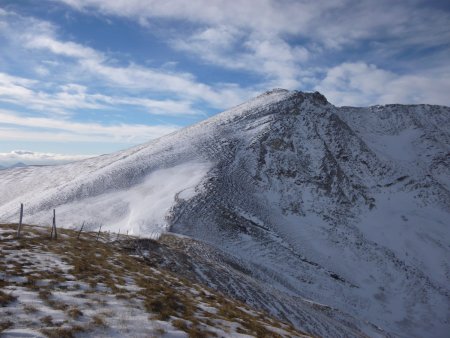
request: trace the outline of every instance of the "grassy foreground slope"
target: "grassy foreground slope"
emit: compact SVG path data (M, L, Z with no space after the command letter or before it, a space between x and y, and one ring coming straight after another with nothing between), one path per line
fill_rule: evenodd
M124 248L132 238L103 233L97 241L97 233L82 233L79 240L74 230L59 229L57 240L50 240L49 228L25 225L20 239L16 238L16 224L0 224L0 336L26 335L37 337L130 336L163 337L237 337L242 336L271 337L302 337L307 336L292 327L236 301L161 268L152 267L145 261Z

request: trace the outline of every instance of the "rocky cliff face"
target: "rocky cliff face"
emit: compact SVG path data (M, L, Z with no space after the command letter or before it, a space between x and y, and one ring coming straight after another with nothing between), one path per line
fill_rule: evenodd
M220 273L209 275L199 267L197 277L290 321L312 333L331 336L370 334L414 336L444 336L450 329L449 317L450 233L450 108L425 105L408 106L393 105L364 108L334 107L321 94L274 90L203 122L144 145L118 153L58 167L13 169L0 172L0 219L15 220L19 201L26 203L27 222L48 222L50 209L56 208L60 225L69 227L78 226L83 220L93 228L104 223L104 229L121 230L152 237L169 230L198 240L208 247L209 257L227 257L226 271L230 271L229 286L220 281ZM327 318L307 325L305 318L323 315Z

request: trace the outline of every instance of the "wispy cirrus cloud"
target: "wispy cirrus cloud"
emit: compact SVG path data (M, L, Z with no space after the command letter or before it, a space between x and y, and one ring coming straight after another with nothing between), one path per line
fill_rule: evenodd
M448 89L450 84L450 67L444 67L438 70L429 70L412 74L399 74L381 69L372 64L362 62L344 63L331 68L327 71L326 76L315 88L316 90L327 93L328 99L336 105L345 106L363 106L375 104L386 104L395 102L422 103L449 105Z
M301 86L301 67L298 66L304 62L310 57L310 52L304 46L291 46L282 39L275 36L259 36L255 34L249 35L244 34L236 28L224 27L209 27L186 38L181 38L175 39L171 42L171 46L177 50L190 53L198 57L207 62L227 68L252 72L261 75L268 84L272 82L272 86L276 86L291 89L297 88Z
M80 60L81 66L96 76L99 76L105 79L111 84L129 89L143 90L145 89L153 91L157 93L170 93L186 100L197 101L202 101L211 106L217 108L223 108L230 107L239 103L257 93L257 91L250 89L243 89L239 85L231 84L217 84L214 88L209 85L196 81L194 77L188 73L177 73L163 72L146 67L133 64L123 67L113 66L90 59Z
M107 142L120 142L133 144L145 142L151 139L157 138L177 130L181 127L174 125L157 125L125 124L126 123L106 125L98 123L76 122L70 120L42 117L38 117L28 116L24 114L20 115L16 112L0 109L0 129L3 140L21 140L58 141ZM30 128L25 130L23 127Z
M186 99L153 99L145 96L120 94L119 93L107 94L96 92L96 85L92 86L93 74L86 74L80 78L79 74L87 73L79 63L83 60L100 64L107 58L103 53L77 43L69 41L59 41L56 36L55 27L48 23L32 18L24 17L14 13L4 11L0 18L1 28L0 36L9 43L6 50L10 53L14 50L27 62L31 62L29 68L37 72L34 78L13 75L0 71L0 101L10 103L45 113L72 114L79 109L102 110L117 110L117 105L132 106L136 109L151 114L171 116L196 115L200 112L192 106L192 100ZM44 55L39 54L36 60L26 58L30 50L46 51ZM55 59L55 55L71 58L73 60ZM87 84L83 85L71 81L80 81ZM110 73L116 70L110 67ZM98 83L104 87L106 83ZM134 74L128 73L129 78Z
M4 102L12 103L20 106L24 106L30 109L56 113L66 115L71 111L79 109L92 109L96 110L107 109L113 109L118 105L134 106L141 108L146 112L157 115L173 116L182 115L195 115L200 113L192 107L190 101L184 100L156 100L145 98L126 96L111 96L95 93L89 93L87 87L82 85L71 83L60 85L53 89L52 92L45 92L41 90L42 82L36 80L13 76L4 73L0 73L0 100Z
M99 95L94 92L89 94L87 90L70 93L64 90L65 85L45 91L41 89L51 87L53 83L47 82L44 86L36 80L22 78L20 83L17 77L3 73L1 81L4 91L1 98L8 102L26 102L32 108L58 112L65 108L70 109L104 109L107 102L140 106L152 114L187 115L199 114L198 109L193 108L194 102L202 102L216 108L225 108L239 103L257 93L255 90L242 88L236 84L219 83L214 86L200 82L191 73L171 71L164 68L151 68L130 62L125 66L120 66L116 64L114 59L103 52L76 42L61 40L57 35L56 28L52 25L33 18L24 17L14 13L4 11L4 15L0 19L4 26L4 36L13 44L19 45L24 49L45 52L50 59L54 56L70 58L69 60L40 60L40 66L33 65L40 75L44 76L51 72L51 68L57 66L58 71L63 72L62 76L65 81L75 81L79 78L79 74L83 74L82 82L92 81L102 87L108 87L117 92L132 92L134 96L126 97L119 95ZM151 94L168 95L172 98L160 101L150 98ZM41 88L39 92L33 91L32 86ZM22 25L17 26L16 21L22 21ZM147 95L142 95L143 91L147 91ZM83 87L92 91L92 84L91 88Z
M86 95L84 91L84 87L75 85L63 85L58 92L54 93L45 92L39 89L41 82L36 80L18 77L3 73L0 73L0 99L1 101L15 104L37 110L43 110L47 112L52 112L64 114L65 110L78 109L100 109L105 107L100 103Z
M88 12L97 11L106 15L113 15L130 18L150 27L152 18L186 21L198 26L193 33L178 32L166 38L174 49L187 53L208 63L222 67L255 73L262 77L262 82L259 88L267 88L278 86L295 89L302 85L301 77L304 71L301 66L309 56L308 47L289 44L283 35L288 34L296 34L306 29L313 18L313 14L317 9L307 3L263 1L248 1L237 4L221 1L216 2L194 1L188 3L181 1L171 1L163 4L156 1L143 2L139 1L117 1L113 3L105 1L62 1L76 9ZM208 94L206 90L206 97L211 99L215 107L221 107L222 100L217 99L215 93ZM223 102L230 102L230 91L226 89L217 93L229 97ZM257 93L254 90L238 96L242 99ZM335 7L324 2L320 8ZM234 85L233 92L238 89ZM239 103L233 100L233 104Z
M70 67L100 81L101 85L125 89L135 89L148 90L159 93L169 93L174 97L181 98L185 101L202 101L216 108L225 108L239 103L257 92L241 88L236 84L227 84L219 83L213 86L200 82L191 73L171 71L163 68L155 69L130 62L127 66L119 66L109 57L102 52L72 41L64 41L59 39L55 31L46 26L46 30L33 34L34 29L30 27L20 35L19 40L23 41L23 46L28 49L44 50L56 55L72 58L76 63Z
M54 36L54 31L48 31L46 35L42 34L33 34L32 32L28 32L24 33L21 37L24 42L25 47L30 48L38 48L47 49L52 53L75 58L86 59L96 59L100 61L104 58L101 54L93 49L71 41L58 41Z

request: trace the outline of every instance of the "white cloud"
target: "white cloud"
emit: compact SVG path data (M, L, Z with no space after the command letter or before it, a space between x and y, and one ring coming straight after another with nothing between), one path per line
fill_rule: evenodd
M213 85L206 84L199 81L190 73L170 70L166 67L152 68L132 63L120 66L108 54L76 42L63 40L58 37L57 27L43 21L8 12L6 16L0 20L6 27L5 31L0 34L7 38L12 47L19 49L33 50L44 53L33 67L34 72L46 79L45 88L51 87L56 82L82 81L90 90L97 85L101 87L107 87L117 91L132 93L136 99L113 97L124 102L146 103L142 106L152 113L162 114L162 107L173 109L166 112L170 115L199 113L191 108L194 102L204 102L213 107L223 109L239 103L257 93L251 89L244 89L235 84L218 83ZM80 93L69 95L64 92L50 94L46 92L33 93L28 86L21 85L25 88L1 88L3 93L2 99L8 102L16 103L26 98L31 108L42 109L57 112L69 107L77 108L100 109L104 108L101 102L96 102L96 98L86 93ZM154 93L171 95L172 100L158 103L150 98ZM52 70L59 73L59 77L51 77Z
M297 33L305 29L315 19L319 12L331 8L338 7L341 2L337 1L332 3L324 0L312 2L308 1L290 1L250 0L238 2L232 2L224 0L211 1L203 0L194 0L187 2L183 0L175 0L162 2L155 0L146 1L136 0L118 0L114 1L102 0L59 0L79 10L91 11L95 10L107 15L114 15L133 18L142 23L148 23L149 19L156 18L178 19L212 25L232 25L268 33L272 32L279 33Z
M255 94L255 91L242 89L238 85L222 84L218 84L214 87L195 81L195 79L190 73L176 73L164 72L146 67L132 64L126 67L112 66L92 60L81 60L80 64L91 73L102 77L112 84L129 89L147 89L155 92L166 93L171 93L186 100L203 101L217 108L227 108L240 103L244 100Z
M196 0L187 1L181 0L164 1L120 0L112 1L104 0L58 0L76 9L91 13L95 12L103 14L130 18L146 25L151 24L153 18L187 21L205 28L203 32L187 36L178 32L180 40L206 44L202 49L207 52L208 46L215 50L230 51L227 47L233 47L233 37L258 35L266 39L265 44L278 38L294 48L297 44L288 42L291 37L301 38L305 47L309 49L318 44L326 48L339 49L363 41L377 44L380 49L402 46L432 47L447 44L450 39L450 14L430 4L418 1L362 0L338 0L334 1L322 0L311 1L307 0L248 0L239 2ZM194 46L190 50L197 53L199 46ZM258 53L251 53L258 63ZM223 60L216 58L221 65Z
M39 81L8 75L10 74L0 73L0 101L7 102L27 107L33 109L64 114L65 109L99 109L105 107L95 100L92 96L86 95L85 90L80 90L81 87L74 91L73 87L63 86L59 92L53 93L44 92L38 89L43 86Z
M331 103L341 106L346 105L366 106L367 105L397 103L425 103L446 105L450 105L450 98L448 94L448 88L450 88L450 68L444 68L437 70L403 75L381 69L373 65L367 64L363 62L355 63L344 63L332 68L328 70L324 79L317 85L315 89L323 93Z
M316 9L308 3L285 1L247 1L236 3L225 1L212 2L200 0L187 2L183 1L160 2L156 1L100 1L96 0L76 1L62 1L75 8L89 12L96 10L104 14L129 17L147 25L155 17L168 19L185 20L203 27L191 35L179 31L173 39L167 39L173 48L186 52L209 63L223 67L256 73L264 78L260 87L285 87L290 89L299 88L301 84L302 65L309 57L308 47L288 44L283 35L303 33L309 26ZM217 98L216 92L209 95L211 88L202 88L213 107L225 108L222 100ZM241 99L249 99L248 90L235 96ZM327 2L321 2L319 7L323 9L331 7ZM219 87L215 86L219 95L223 94Z
M173 125L159 125L125 124L104 125L97 123L75 122L75 121L41 117L31 117L18 114L14 112L0 109L0 131L2 140L38 141L94 142L125 143L134 144L146 142L152 139L157 138L175 131L180 127Z
M197 115L202 113L194 109L191 105L192 103L188 101L178 100L154 100L145 98L133 97L123 97L117 96L113 97L97 94L91 96L100 102L106 103L112 106L117 105L127 105L140 107L145 108L146 111L154 115L174 116L189 115Z
M196 29L183 31L173 29L174 35L166 41L175 49L186 52L206 62L226 68L252 72L261 76L262 80L250 87L243 88L236 84L207 84L197 80L193 74L164 67L152 68L132 63L125 65L116 63L107 54L88 46L58 38L57 28L46 22L14 15L15 22L20 18L26 22L17 32L9 31L13 40L17 35L25 48L46 52L50 55L67 57L72 60L46 60L45 67L53 67L46 62L60 62L59 69L64 69L66 80L73 82L80 73L84 84L91 83L123 92L137 94L131 96L101 95L92 91L68 93L58 89L50 93L32 91L30 86L16 84L12 87L1 87L4 101L16 103L25 101L33 108L60 112L66 109L102 109L111 104L127 104L139 106L154 114L162 114L165 109L169 115L198 113L193 108L194 103L205 102L212 107L223 109L239 103L270 87L281 87L292 89L326 88L329 93L340 92L339 88L331 88L331 83L340 85L332 71L345 70L341 65L331 67L326 79L318 84L318 61L327 62L326 51L340 49L361 42L369 43L375 55L389 55L387 51L418 45L422 48L440 45L450 40L450 26L443 24L450 19L449 14L427 6L420 7L408 2L372 1L295 1L249 0L239 4L222 1L195 0L188 2L177 0L168 2L129 0L108 1L104 0L60 0L78 10L130 18L151 27L153 18L163 18L169 20L182 20L192 23ZM365 88L376 83L378 77L397 76L374 66L377 71L369 71L371 80L359 84L362 88L345 91L349 96L364 93L358 101L374 103L376 99L388 100L390 95L379 93L376 88ZM398 93L391 98L417 98L418 87L424 87L426 75L418 75L415 87L398 79L398 88L409 89L411 93ZM171 96L177 99L161 102L150 98L153 94ZM449 62L445 58L435 62L437 70ZM436 73L438 83L448 84L442 74ZM359 70L353 67L356 83ZM356 98L348 97L346 102L357 102ZM443 103L440 95L436 103ZM368 65L374 61L362 61ZM426 67L422 61L419 67Z
M236 69L250 71L259 74L275 87L283 87L289 89L295 89L300 86L301 66L309 57L309 52L305 47L299 46L291 46L282 39L275 36L252 34L245 34L237 29L226 27L209 27L187 38L180 38L176 39L171 42L172 47L179 50L191 53L200 58L210 63L231 69Z
M197 81L193 75L189 73L171 72L164 69L154 69L133 64L126 66L111 65L108 61L108 57L99 51L70 41L60 41L55 37L55 33L50 31L45 34L35 35L31 32L24 33L21 39L25 41L24 47L32 49L44 49L54 54L67 56L76 59L81 72L88 72L92 76L103 79L102 84L112 87L120 87L128 89L145 89L163 93L172 93L184 99L183 110L177 113L190 113L185 110L187 100L192 101L200 100L205 101L215 107L224 108L239 103L245 98L249 97L248 93L237 86L219 85L215 88ZM180 104L173 101L171 105L165 105L169 107L180 107ZM154 102L149 106L150 100L140 102L147 102L146 107L155 106ZM124 101L133 101L129 99Z
M44 34L38 35L31 33L27 33L22 36L24 43L25 47L30 48L40 48L47 49L53 53L70 57L84 59L95 59L100 60L104 57L102 55L93 49L70 41L66 42L58 41L52 35L54 34L42 35Z
M4 73L0 73L0 84L7 85L12 85L10 86L14 88L14 86L20 86L27 87L32 86L37 83L39 82L37 81L32 79L28 79L11 75Z
M117 109L117 105L126 105L138 107L151 114L168 116L189 115L196 115L201 113L192 108L192 102L185 100L154 100L146 98L126 96L110 96L96 93L90 94L87 87L79 84L68 83L55 88L56 92L49 93L38 90L43 86L42 82L35 80L13 76L0 72L0 101L11 103L31 109L48 112L52 112L65 115L69 110L86 109L106 110L107 109Z
M24 163L28 165L48 165L61 164L81 160L94 156L96 155L74 155L51 153L36 152L24 150L14 150L10 152L0 152L0 165L7 167L13 165L17 163Z

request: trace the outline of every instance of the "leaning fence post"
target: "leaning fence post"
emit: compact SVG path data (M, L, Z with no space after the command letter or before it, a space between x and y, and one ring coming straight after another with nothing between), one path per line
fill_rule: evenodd
M83 229L85 222L83 222L81 227L78 233L77 238L78 240L80 237L80 235Z
M97 235L96 241L98 241L102 226L101 224Z
M20 238L21 226L22 226L23 212L23 203L21 203L20 206L20 215L19 224L17 230L17 238Z
M57 237L56 222L56 213L54 208L53 210L53 220L52 235L54 234L54 238L56 241Z

